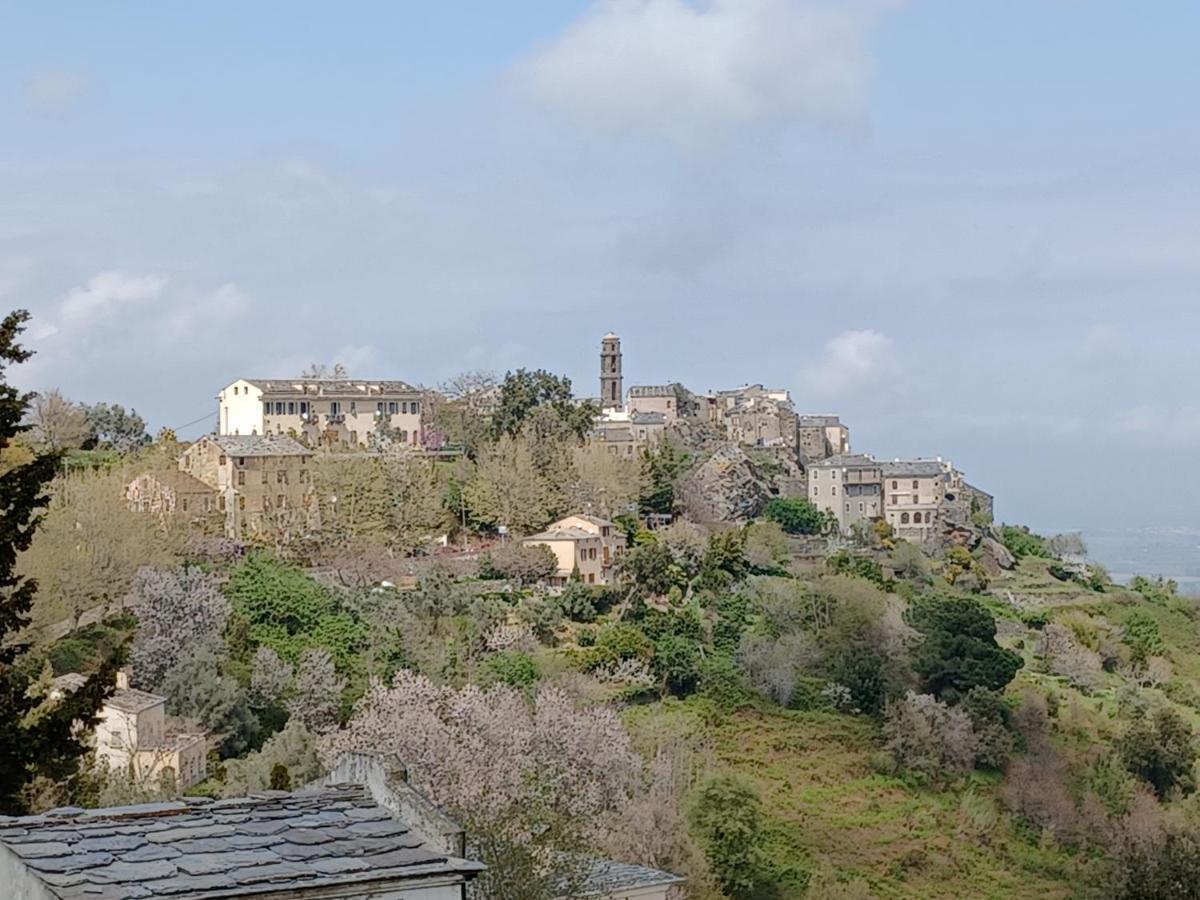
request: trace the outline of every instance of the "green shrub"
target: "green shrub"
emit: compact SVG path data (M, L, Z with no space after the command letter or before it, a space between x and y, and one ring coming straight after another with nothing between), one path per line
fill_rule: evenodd
M706 658L699 664L697 679L700 694L712 701L719 709L732 710L746 704L750 700L750 695L741 672L732 658L723 654L713 654Z
M746 900L755 896L764 881L763 834L763 818L762 805L755 787L747 780L731 776L722 776L706 782L694 795L688 808L688 820L692 831L704 850L710 867L725 895L735 900Z
M633 625L622 623L603 628L596 637L594 646L589 648L586 667L588 670L616 664L625 659L637 659L648 662L654 657L654 644L643 631Z
M766 505L763 511L764 518L777 523L789 534L820 534L825 528L828 520L826 515L805 498L795 497L791 498L773 498Z
M1028 556L1047 557L1049 553L1045 545L1045 539L1024 527L1004 525L1001 529L1001 540L1004 546L1018 559Z
M485 684L501 683L516 687L526 687L535 683L541 676L535 660L527 653L519 651L502 651L490 654L484 659L482 669L482 679Z

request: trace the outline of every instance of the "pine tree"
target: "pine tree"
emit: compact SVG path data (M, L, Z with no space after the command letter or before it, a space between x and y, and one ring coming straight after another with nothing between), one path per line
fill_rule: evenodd
M80 690L56 702L37 691L36 665L25 665L30 648L16 637L27 624L38 585L17 573L18 555L29 547L49 498L46 489L60 463L56 451L34 455L29 461L9 466L0 461L0 813L22 812L27 802L26 789L37 776L59 781L73 773L86 748L81 741L84 731L95 724L97 711L114 682L116 668L123 662L124 650L103 661ZM8 366L26 361L32 354L16 342L30 316L23 310L10 313L0 324L0 455L5 455L15 438L27 428L22 423L32 396L8 384L3 376ZM82 723L84 730L73 728L73 723Z

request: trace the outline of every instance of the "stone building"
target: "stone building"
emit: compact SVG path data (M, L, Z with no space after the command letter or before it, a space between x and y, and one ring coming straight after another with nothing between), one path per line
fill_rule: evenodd
M276 435L304 436L310 444L368 446L379 431L387 430L391 441L416 447L422 446L424 395L421 390L401 381L373 381L353 379L299 378L295 379L238 379L218 393L218 434L235 436Z
M713 400L719 419L718 424L723 424L729 439L744 446L763 447L785 447L795 451L798 438L798 419L793 408L788 390L765 388L761 383L715 393Z
M318 525L318 513L312 477L313 452L290 437L277 435L218 435L203 437L187 448L179 458L180 471L207 485L215 492L218 512L224 516L226 535L240 537L269 530L280 531L304 530Z
M835 518L842 533L849 534L855 525L866 526L883 516L882 479L882 464L865 454L838 454L811 464L808 468L809 500L819 509L830 512Z
M629 388L627 400L627 408L630 413L659 414L668 426L685 413L681 408L680 398L685 392L680 384L669 384L667 385L636 385Z
M624 553L626 543L624 535L611 521L589 515L579 514L565 517L551 524L542 532L523 539L522 546L531 547L541 545L549 547L557 559L557 570L549 580L552 586L565 586L577 571L584 584L612 584L617 559Z
M801 460L805 462L825 459L831 456L850 453L849 432L847 427L841 423L837 415L799 415L798 421L797 449Z
M218 504L216 492L213 488L183 471L176 469L162 472L148 472L136 477L126 486L125 495L130 510L166 516L180 515L188 519L199 519L216 514Z
M602 338L600 362L600 397L602 409L621 409L624 403L623 386L621 342L616 334L610 332Z
M897 460L882 463L882 477L885 502L886 520L897 537L920 542L928 539L934 535L938 526L952 467L940 460L932 459Z

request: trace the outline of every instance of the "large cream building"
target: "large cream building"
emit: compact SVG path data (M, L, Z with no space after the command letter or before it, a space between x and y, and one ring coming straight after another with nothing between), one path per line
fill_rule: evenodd
M422 445L423 392L402 381L368 381L356 379L299 378L295 379L238 379L219 392L218 434L248 436L269 434L303 436L312 444L341 444L367 446L384 425L388 428L392 441L413 446Z

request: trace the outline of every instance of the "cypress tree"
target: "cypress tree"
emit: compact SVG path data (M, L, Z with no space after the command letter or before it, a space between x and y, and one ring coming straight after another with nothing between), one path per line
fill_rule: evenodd
M57 452L38 453L30 461L19 461L9 453L12 443L28 427L22 424L32 395L7 384L6 371L10 365L22 363L33 354L16 343L30 315L21 309L7 315L0 324L0 813L20 813L27 807L29 783L40 776L59 782L73 774L87 749L83 742L124 658L124 649L99 663L83 687L60 700L51 700L33 673L37 668L28 645L19 638L27 623L38 585L17 573L18 554L29 547L49 499L47 487L60 465Z

